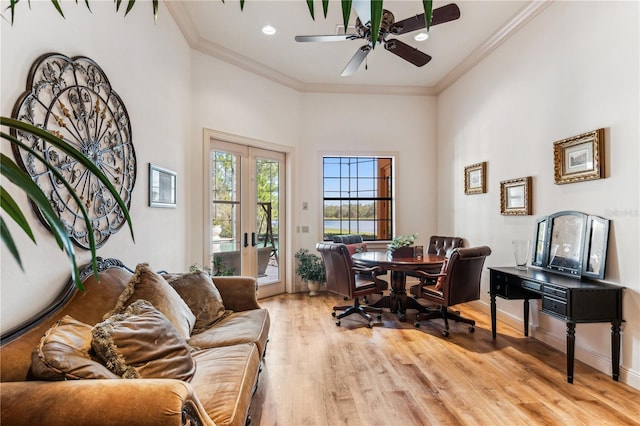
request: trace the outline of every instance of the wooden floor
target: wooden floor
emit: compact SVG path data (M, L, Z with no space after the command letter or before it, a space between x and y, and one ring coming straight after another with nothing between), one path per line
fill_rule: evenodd
M477 320L476 333L469 333L465 324L452 322L450 337L442 336L442 320L425 321L420 329L413 327L414 311L409 311L409 322L401 324L393 314L385 312L381 321L375 321L372 329L367 328L365 320L355 315L344 319L338 328L330 314L332 305L345 303L341 298L327 294L311 298L306 293L263 299L260 303L271 312L270 340L258 388L251 409L252 425L515 425L617 425L640 424L640 392L580 362L576 362L574 384L567 384L565 373L566 363L564 354L532 338L524 338L520 331L499 322L498 339L492 340L489 317L464 305L459 306L464 315Z

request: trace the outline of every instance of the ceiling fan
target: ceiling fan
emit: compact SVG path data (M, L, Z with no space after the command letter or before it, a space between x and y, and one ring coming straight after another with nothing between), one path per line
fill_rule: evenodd
M399 35L425 28L425 13L421 14L396 22L393 14L384 8L380 27L379 36L375 43L382 43L386 50L419 67L423 66L433 59L429 55L397 39L386 39L390 35ZM368 43L359 48L342 72L340 76L349 76L355 73L370 52L374 48L371 33L370 8L357 7L358 2L353 2L358 16L356 20L356 32L352 34L322 35L296 36L295 41L300 42L327 42L362 39ZM455 20L460 17L460 10L456 4L452 3L433 10L431 26Z

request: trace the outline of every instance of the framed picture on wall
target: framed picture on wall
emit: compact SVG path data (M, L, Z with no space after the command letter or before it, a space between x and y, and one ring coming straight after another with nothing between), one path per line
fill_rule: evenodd
M508 180L500 182L500 190L501 214L506 215L532 215L532 180L531 176Z
M176 208L177 204L177 191L176 184L177 176L175 172L149 163L149 207L155 207Z
M554 142L554 179L556 184L564 184L590 180L599 179L604 177L604 128L596 130L569 138Z
M486 192L486 161L481 163L473 164L465 167L465 194L469 195L472 194L478 194Z

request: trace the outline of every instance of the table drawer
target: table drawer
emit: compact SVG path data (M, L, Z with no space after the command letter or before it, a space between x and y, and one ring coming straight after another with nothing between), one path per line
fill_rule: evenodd
M551 295L557 298L562 299L566 301L567 297L567 293L566 289L559 287L545 284L543 287L543 293L546 295Z
M566 301L552 297L548 296L545 293L542 298L542 311L548 313L559 315L565 318L567 317L567 305Z
M538 292L538 293L542 291L542 289L543 285L540 283L532 281L526 280L522 280L521 283L522 287L526 289L531 290Z

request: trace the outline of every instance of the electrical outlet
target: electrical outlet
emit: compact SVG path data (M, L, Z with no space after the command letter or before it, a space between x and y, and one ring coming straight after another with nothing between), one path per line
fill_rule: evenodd
M301 227L302 233L308 233L309 231L309 226L304 225Z
M302 206L302 210L308 210L308 203L307 201L303 201Z

